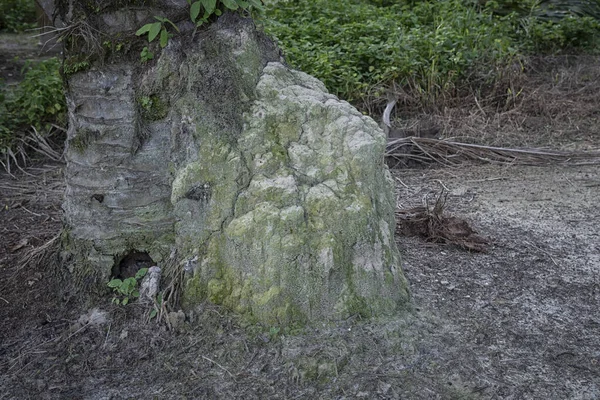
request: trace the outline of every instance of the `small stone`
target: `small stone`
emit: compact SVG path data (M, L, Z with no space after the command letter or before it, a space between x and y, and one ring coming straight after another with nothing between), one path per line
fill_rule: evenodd
M390 391L392 385L388 383L383 382L379 382L378 388L378 392L381 394L385 395L386 394Z
M88 311L88 313L81 315L78 320L78 324L82 326L87 325L101 325L107 322L106 312L95 308Z
M140 285L140 301L153 301L159 290L161 277L161 270L158 266L154 266L149 268Z
M181 310L180 310L176 312L172 312L168 313L168 320L170 325L173 330L177 331L181 329L182 328L185 321L185 313Z

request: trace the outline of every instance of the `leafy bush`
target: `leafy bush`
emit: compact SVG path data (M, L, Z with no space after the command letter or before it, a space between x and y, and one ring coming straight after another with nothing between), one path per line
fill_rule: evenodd
M600 26L592 17L571 14L566 18L548 19L548 7L543 14L539 4L533 0L523 1L506 0L502 1L438 0L421 1L383 0L280 0L267 10L265 30L276 37L291 65L321 79L333 93L349 101L364 100L373 89L397 83L423 103L430 104L448 95L455 95L459 84L466 82L493 87L504 78L503 72L528 52L555 52L559 49L578 47L593 48L597 46Z
M35 4L34 0L0 0L0 31L19 32L36 27L36 17Z
M55 57L38 63L27 63L24 68L24 78L18 85L0 87L0 152L4 152L12 146L19 135L26 131L32 126L39 130L46 130L50 124L64 122L66 107L62 81L59 71L60 63Z

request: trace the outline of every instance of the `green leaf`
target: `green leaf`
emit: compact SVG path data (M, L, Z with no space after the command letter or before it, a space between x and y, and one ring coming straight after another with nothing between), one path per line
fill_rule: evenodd
M162 294L159 293L156 298L156 300L159 306L160 305L162 304Z
M160 38L160 44L161 48L163 48L167 46L168 42L168 38L169 38L167 30L164 27L161 31ZM137 275L136 273L136 279L139 279ZM139 275L139 270L138 273Z
M166 23L168 20L169 22L168 18L158 16L154 16L154 18L158 21L162 23Z
M113 303L117 305L121 304L120 303L120 300L117 298L113 298L112 300L112 304Z
M124 294L128 295L134 290L137 285L137 282L135 278L131 277L126 279L125 279L119 288L119 291Z
M251 4L250 5L257 9L261 11L263 11L265 10L261 0L249 0L247 1Z
M139 36L140 36L150 31L150 27L151 28L153 24L146 24L136 31L136 35Z
M138 280L142 278L147 274L148 270L148 268L140 268L142 269L138 270L135 276L135 279Z
M215 14L216 16L220 16L222 15L222 11L219 9L215 9L214 15Z
M132 297L137 298L141 295L140 294L138 290L134 290L131 294Z
M116 288L120 286L121 286L122 283L121 279L114 279L108 282L108 287L112 288Z
M162 23L160 22L157 22L153 23L148 34L148 41L151 42L156 38L161 30L162 26Z
M208 15L211 15L214 11L216 7L216 0L201 0L204 7L205 11Z
M129 299L130 298L126 297L122 300L122 305L127 305L129 301Z
M200 12L201 5L201 1L197 1L193 3L190 8L190 15L192 22L196 22L197 19Z
M156 309L152 309L150 313L150 319L154 319L152 318L156 317L157 313L157 310Z
M225 6L226 7L231 10L236 10L238 7L238 5L236 1L234 0L221 0L221 1Z

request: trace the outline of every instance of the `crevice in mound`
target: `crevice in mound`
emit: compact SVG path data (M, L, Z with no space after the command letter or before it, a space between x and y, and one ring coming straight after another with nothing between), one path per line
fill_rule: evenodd
M143 268L150 268L156 264L147 252L139 251L134 249L121 258L117 258L117 260L113 266L112 271L112 276L120 279L124 279L135 276L138 271Z

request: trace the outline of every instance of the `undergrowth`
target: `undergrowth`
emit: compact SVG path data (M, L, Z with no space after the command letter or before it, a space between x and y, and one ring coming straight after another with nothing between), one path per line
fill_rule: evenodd
M58 59L52 58L36 63L26 63L23 69L23 80L17 85L3 85L0 81L0 153L4 158L19 151L19 143L22 143L27 136L44 137L38 133L51 131L53 125L64 125L66 117L66 106L62 80L59 71L60 63Z
M291 65L321 79L330 91L342 98L356 103L365 101L374 92L380 96L383 88L398 87L412 100L424 107L439 105L449 98L455 98L462 91L487 91L491 89L505 96L514 96L513 78L522 67L522 60L529 54L551 54L571 50L597 52L599 47L600 25L597 19L587 14L564 11L559 13L530 0L516 2L506 1L433 0L425 1L380 0L278 0L267 9L265 30L277 39ZM515 9L510 8L511 3L518 3L519 7Z
M36 22L35 2L32 0L0 0L0 31L12 32L15 33L22 32L29 29L35 28Z

